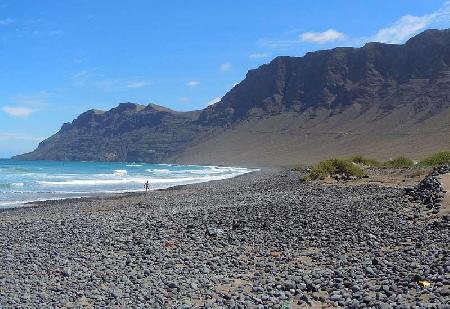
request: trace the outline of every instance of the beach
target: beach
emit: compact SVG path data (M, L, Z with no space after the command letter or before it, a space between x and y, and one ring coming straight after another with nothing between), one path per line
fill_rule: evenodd
M34 307L203 308L289 308L341 306L351 308L374 307L383 308L433 305L437 308L443 308L450 303L450 223L448 215L431 216L424 206L405 195L402 181L395 185L363 182L350 185L339 183L300 182L303 172L277 169L265 169L233 178L175 187L143 193L133 193L107 197L72 199L42 202L26 207L0 211L0 307Z

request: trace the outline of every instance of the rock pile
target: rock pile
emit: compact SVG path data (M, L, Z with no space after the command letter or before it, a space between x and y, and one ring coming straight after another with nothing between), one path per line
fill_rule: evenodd
M427 206L428 209L432 210L433 213L438 213L441 206L442 201L446 192L441 184L438 179L439 176L450 172L450 165L441 165L443 166L436 167L417 185L413 188L406 188L405 190L407 194L411 196L414 200L418 200Z

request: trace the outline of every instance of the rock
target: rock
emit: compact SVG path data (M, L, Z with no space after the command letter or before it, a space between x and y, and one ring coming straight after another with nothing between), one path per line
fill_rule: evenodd
M450 291L449 287L443 287L439 292L440 295L444 297L446 297L450 296Z
M388 305L390 304L384 303L379 303L378 306L379 309L392 309L392 306Z
M284 286L284 290L286 290L287 291L295 288L295 284L292 282L285 282Z
M342 296L338 294L335 294L331 295L329 299L334 302L339 301L342 299Z
M166 284L168 288L173 289L178 289L179 287L177 283L173 282L169 282Z
M221 229L217 228L212 228L208 227L207 229L207 233L209 236L216 237L221 237L224 233L225 232Z
M376 274L372 268L370 267L365 267L365 270L368 275L372 276L376 276Z
M62 275L65 277L70 277L72 273L71 269L69 268L64 268L62 271Z

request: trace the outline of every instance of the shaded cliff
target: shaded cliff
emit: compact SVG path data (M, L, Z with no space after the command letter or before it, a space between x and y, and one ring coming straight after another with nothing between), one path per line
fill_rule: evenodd
M339 48L308 53L303 57L277 57L270 63L248 72L245 79L222 98L221 102L205 109L200 116L200 122L213 125L230 123L253 116L271 115L286 111L296 111L301 113L309 108L325 108L336 113L354 104L361 104L367 108L377 106L387 110L403 104L416 104L419 108L424 102L436 104L436 109L448 104L447 84L449 75L450 53L450 30L428 30L407 41L405 45L399 45L376 43L368 43L361 48Z
M190 112L184 113L176 112L166 108L152 104L146 106L130 103L121 103L119 106L108 111L90 110L82 114L71 123L65 123L58 133L41 142L36 150L17 157L21 159L72 160L128 161L136 161L159 162L183 150L189 142L201 134L202 128L192 122L198 117L198 112Z

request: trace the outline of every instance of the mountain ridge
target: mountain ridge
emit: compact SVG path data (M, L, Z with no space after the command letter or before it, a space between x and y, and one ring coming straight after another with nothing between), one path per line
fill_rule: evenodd
M399 154L423 155L442 148L450 148L450 138L445 138L442 134L450 133L450 104L450 30L428 30L410 39L404 44L367 43L361 48L343 47L306 53L303 57L278 56L270 62L248 72L245 79L231 89L219 102L199 111L179 112L154 104L144 105L124 103L108 111L89 110L70 123L64 124L59 132L39 144L34 152L14 157L19 159L88 160L198 163L205 164L290 165L299 161L312 162L335 154L341 156L355 152L372 155L378 158ZM413 142L412 132L423 139L423 144ZM97 145L94 152L88 145ZM261 154L267 149L273 149L265 155ZM383 152L372 148L384 148ZM377 140L375 144L366 140ZM386 139L379 139L381 133Z

